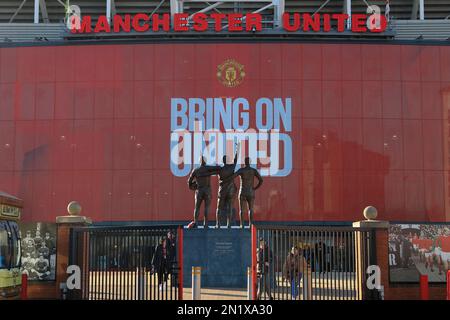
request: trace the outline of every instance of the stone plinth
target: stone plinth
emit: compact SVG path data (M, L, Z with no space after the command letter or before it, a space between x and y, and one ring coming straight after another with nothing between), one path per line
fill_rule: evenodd
M389 227L389 223L388 221L372 220L366 220L362 221L358 221L353 223L353 227L356 228L363 228L382 229L388 229Z
M206 229L201 228L197 229L185 229L183 241L184 253L183 259L184 261L184 287L191 287L192 278L191 274L192 266L201 267L202 269L201 286L213 288L245 288L247 284L247 268L251 266L251 236L250 229L230 228L232 229Z
M56 223L59 224L88 224L86 225L92 224L92 220L89 218L82 216L66 215L68 216L60 216L56 217Z

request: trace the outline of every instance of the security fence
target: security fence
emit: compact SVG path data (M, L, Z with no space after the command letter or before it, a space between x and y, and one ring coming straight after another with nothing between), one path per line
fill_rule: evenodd
M375 247L375 235L374 231L358 228L344 227L264 226L254 226L252 232L253 299L332 300L357 300L377 298L377 292L368 289L366 285L367 275L367 266L376 265Z
M181 226L136 226L114 227L82 227L72 229L71 236L69 264L79 266L81 270L81 288L77 290L71 290L70 299L102 300L171 300L182 299L182 245L182 231Z

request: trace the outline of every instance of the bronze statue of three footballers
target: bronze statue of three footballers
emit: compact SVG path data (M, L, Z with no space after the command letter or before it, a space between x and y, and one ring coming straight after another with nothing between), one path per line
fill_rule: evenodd
M227 219L227 227L230 229L233 210L233 203L237 192L237 188L234 182L235 177L240 176L241 183L239 193L240 219L240 227L244 228L244 212L246 207L248 207L249 219L249 226L253 223L255 191L262 185L263 180L258 171L250 166L250 157L245 157L245 167L241 168L235 172L240 145L237 145L236 151L233 163L229 164L225 155L223 158L223 166L207 166L204 157L201 157L200 166L192 171L189 177L188 182L189 188L195 191L195 203L193 227L197 227L201 205L204 201L204 217L203 224L206 229L207 225L209 208L211 201L211 194L210 177L213 175L219 175L219 181L218 200L216 212L216 228L220 228L220 220L221 214L225 214ZM258 184L254 187L254 179L258 178Z

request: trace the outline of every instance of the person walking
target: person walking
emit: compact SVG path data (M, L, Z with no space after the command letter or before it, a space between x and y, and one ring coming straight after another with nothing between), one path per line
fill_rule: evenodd
M286 258L283 270L283 274L285 279L290 282L291 288L291 297L294 301L297 297L299 292L299 287L304 273L307 268L307 262L302 253L297 246L293 246L291 251Z
M169 272L170 264L170 260L171 250L167 244L167 237L161 237L160 241L155 250L152 261L152 269L156 272L158 277L158 281L159 291L163 291L163 286L167 280Z
M176 246L176 240L175 235L173 231L168 231L167 236L167 245L169 252L169 257L168 261L169 265L169 272L171 281L171 285L172 287L176 287L178 285L177 280L177 262L176 255L177 251Z

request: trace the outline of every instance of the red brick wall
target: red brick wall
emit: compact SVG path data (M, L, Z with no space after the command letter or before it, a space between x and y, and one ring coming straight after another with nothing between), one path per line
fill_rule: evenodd
M389 289L391 300L420 300L420 288L419 284L391 284ZM446 300L446 284L430 284L429 291L429 296L430 300Z
M67 276L66 272L68 265L68 260L70 249L69 245L70 243L70 228L73 226L67 225L58 225L57 232L57 248L56 271L56 281L58 284L67 280ZM59 284L55 289L54 295L59 298Z
M53 282L35 283L29 283L28 285L27 296L28 294L28 299L32 300L33 299L43 300L50 299L55 299L56 281L51 281Z
M389 262L388 257L389 259L388 252L388 234L387 230L383 229L376 230L377 263L381 270L381 285L384 286L385 292L385 299L390 299L389 284Z

